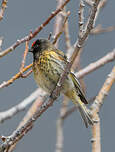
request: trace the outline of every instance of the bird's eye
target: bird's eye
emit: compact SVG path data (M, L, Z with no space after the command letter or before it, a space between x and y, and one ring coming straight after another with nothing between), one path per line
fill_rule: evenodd
M34 47L34 48L38 48L39 46L37 43Z

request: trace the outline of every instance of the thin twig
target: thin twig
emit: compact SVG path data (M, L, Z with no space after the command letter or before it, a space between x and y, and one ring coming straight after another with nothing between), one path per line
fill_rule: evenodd
M72 55L69 56L69 54L70 54L68 50L71 48L71 44L70 39L69 30L68 19L64 25L64 28L65 40L66 47L67 53L66 52L68 58L69 57Z
M28 52L29 46L28 48L29 43L30 42L26 41L25 46L25 52L24 50L23 58L21 63L20 72L22 73L21 76L22 78L24 76L22 71L24 68L26 57Z
M1 8L0 13L0 22L3 18L5 10L7 7L8 0L2 0Z
M93 119L95 120L95 124L92 127L92 152L101 152L100 135L100 119L98 114L102 105L103 105L105 97L107 96L111 88L115 81L115 66L114 66L111 72L108 76L104 84L99 92L99 93L96 98L94 102L91 107L92 115Z
M55 45L55 43L57 47L57 44L56 43L58 39L63 32L64 30L64 26L70 14L70 11L68 11L65 16L64 21L60 30L59 33L57 33L52 43L53 44Z
M64 7L70 0L66 0L60 7L53 12L51 14L43 23L44 24L42 24L37 28L36 29L33 33L31 31L31 34L27 35L29 36L26 36L23 38L19 40L16 41L18 42L16 42L8 48L5 50L1 52L0 53L0 58L8 54L8 53L13 51L13 49L14 51L16 47L17 47L21 44L27 41L29 41L37 35L50 21L60 12L61 12Z
M91 34L95 35L93 34L99 34L107 32L111 32L115 30L115 26L111 26L106 28L102 28L102 26L100 24L98 25L94 28L92 29Z
M30 70L24 74L23 75L21 71L21 78L26 78L27 77L33 72L32 69Z
M96 21L99 14L100 10L102 10L102 9L105 5L107 1L108 0L100 0L99 5L98 4L96 15L94 23L95 25L95 21Z
M54 32L53 36L55 40L56 35L59 33L62 26L63 17L60 13L56 16L55 20L54 29L54 30L53 34ZM64 0L58 0L57 3L57 9L61 6ZM58 40L55 45L56 48L58 48ZM63 10L62 9L62 11L63 11Z

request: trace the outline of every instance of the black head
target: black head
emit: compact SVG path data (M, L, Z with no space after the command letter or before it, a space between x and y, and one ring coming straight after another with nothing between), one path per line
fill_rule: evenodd
M31 47L30 52L34 53L33 54L37 52L40 52L47 49L50 43L47 39L37 39L37 40L33 42Z
M37 39L37 40L33 42L30 50L28 51L31 52L32 52L35 60L36 59L37 59L43 51L48 49L50 45L50 42L46 39Z

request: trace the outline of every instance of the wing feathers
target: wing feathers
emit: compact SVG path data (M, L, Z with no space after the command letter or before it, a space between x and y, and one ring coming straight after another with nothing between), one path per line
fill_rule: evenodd
M79 82L76 77L73 73L70 73L70 75L72 79L76 89L76 92L79 94L77 94L80 98L83 103L88 104L88 102L82 90L81 89L80 83Z

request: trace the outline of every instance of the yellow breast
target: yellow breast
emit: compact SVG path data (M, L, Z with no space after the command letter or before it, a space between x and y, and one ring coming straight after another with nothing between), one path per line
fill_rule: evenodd
M33 66L34 78L38 85L39 86L45 90L46 92L51 93L55 87L56 83L57 82L59 77L56 73L57 72L54 63L52 63L53 61L51 59L50 53L48 52L44 52L39 58L38 60L33 63Z

